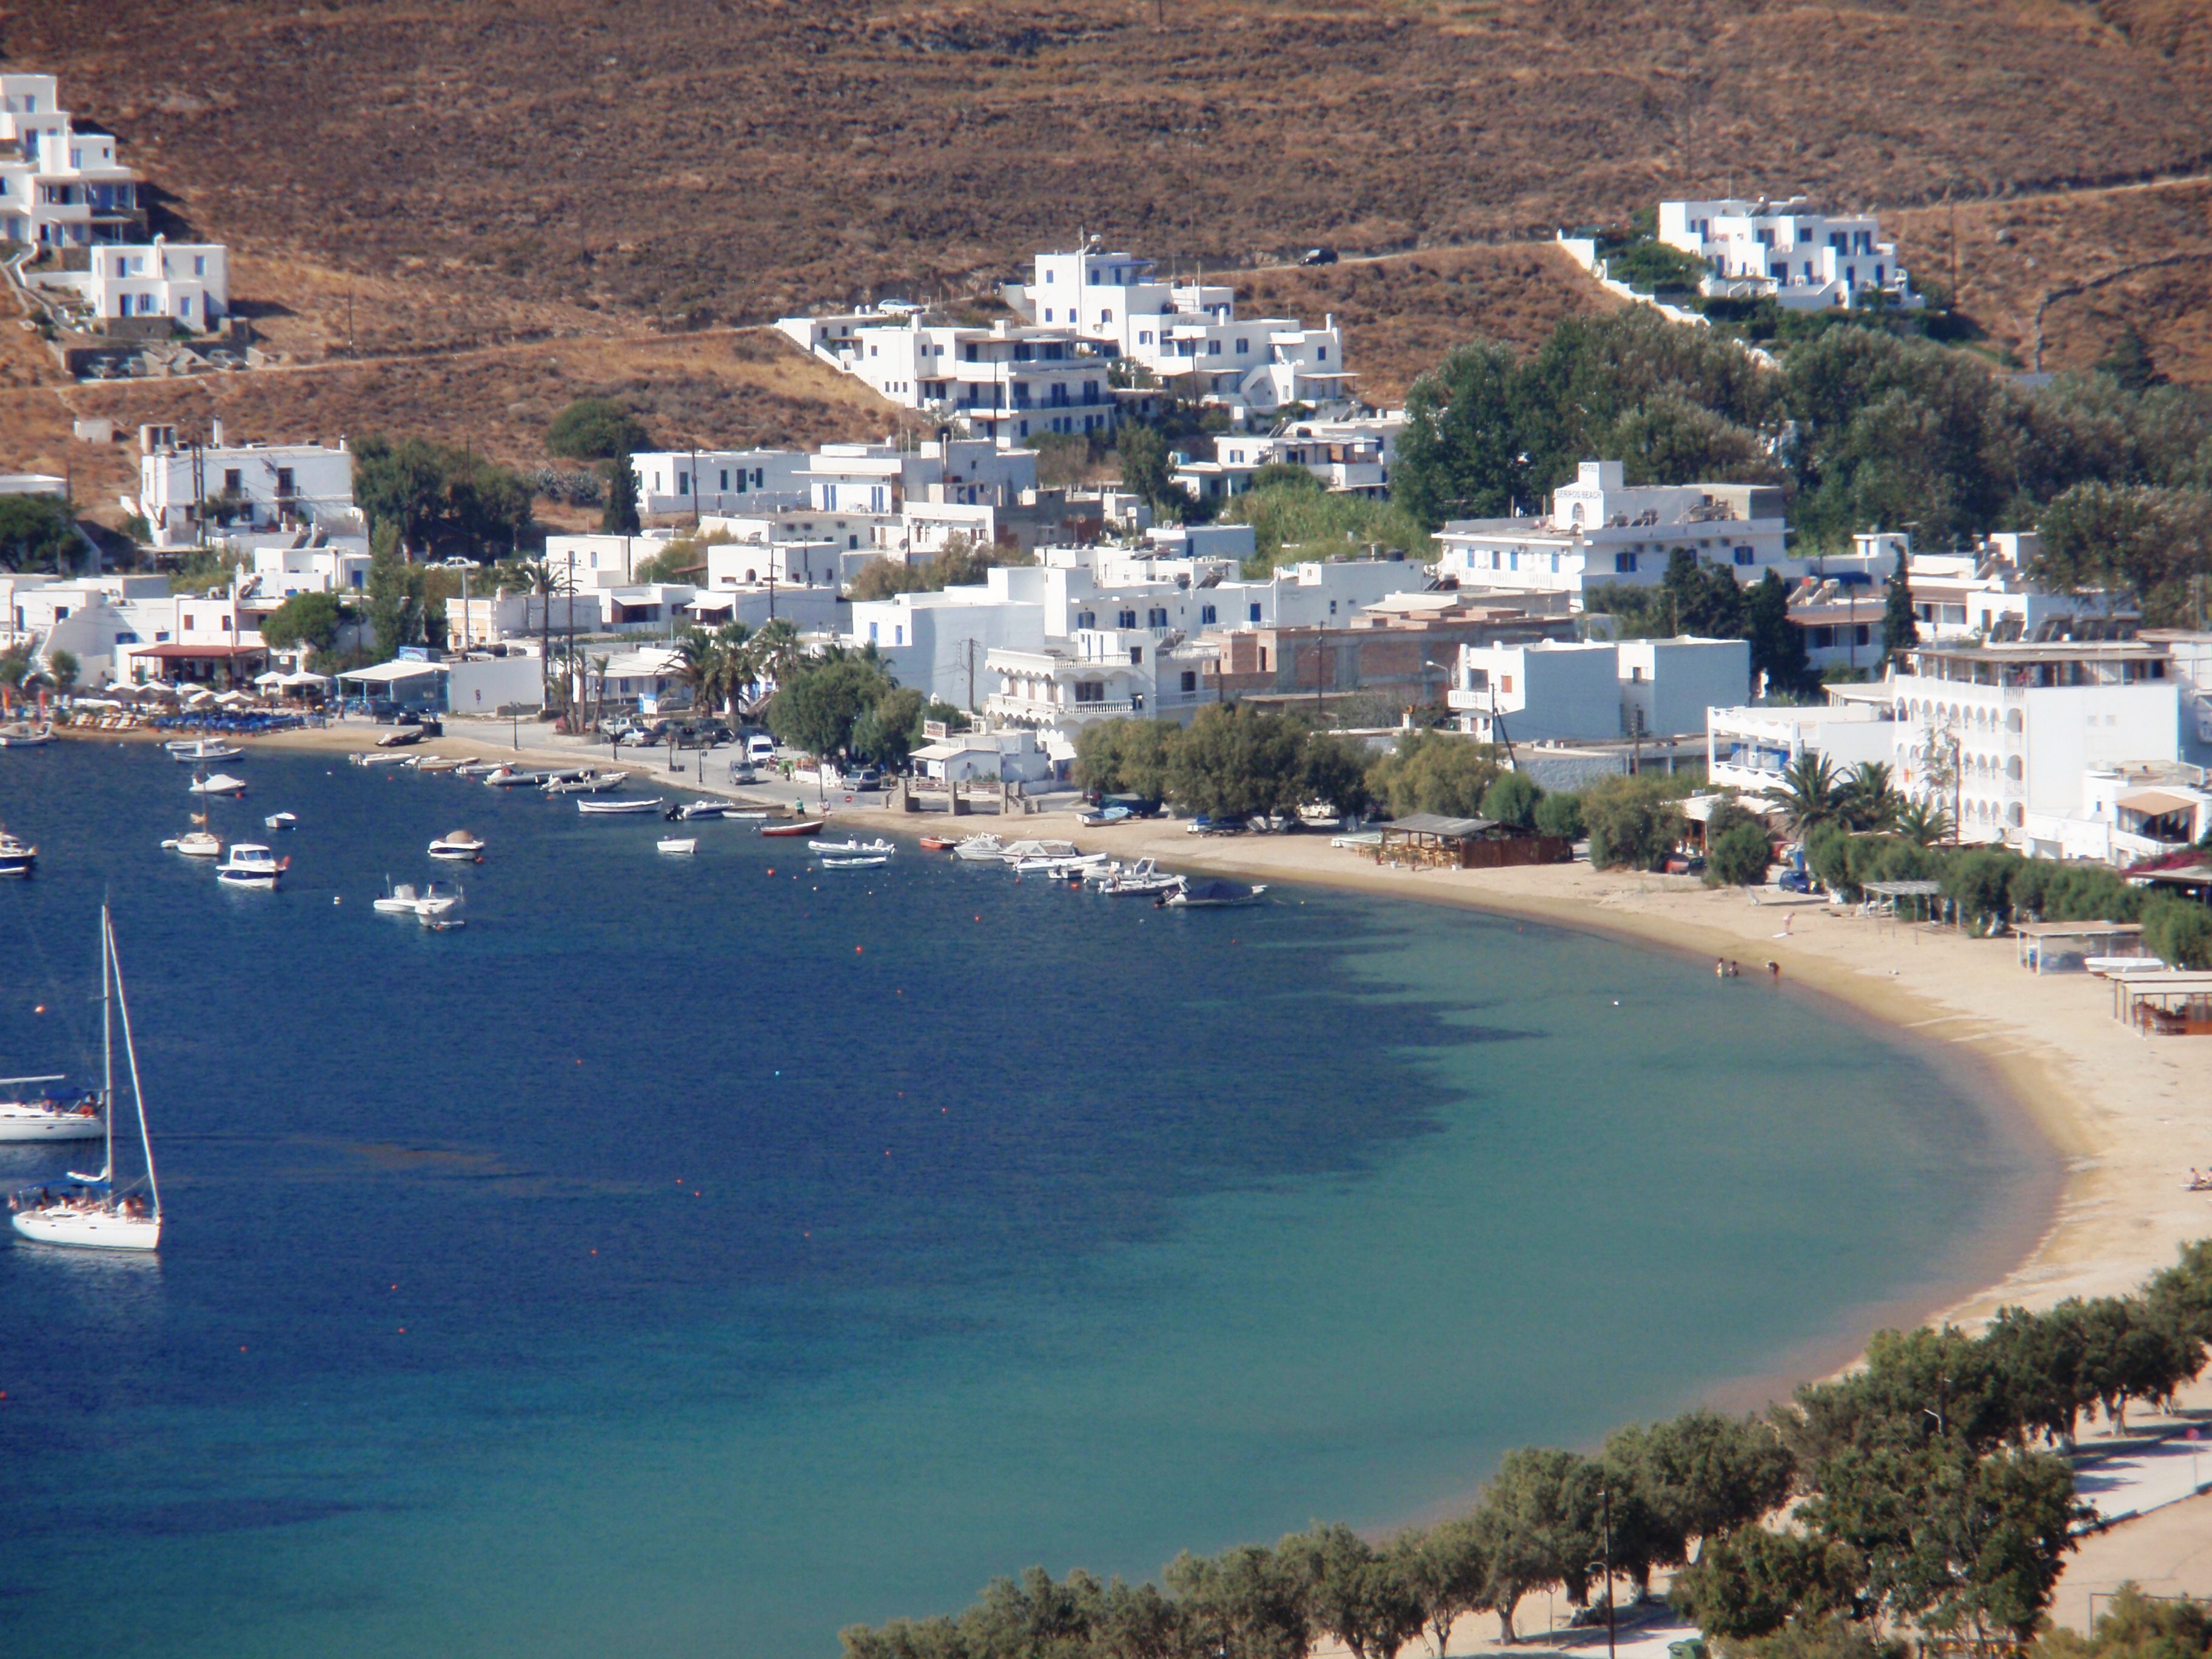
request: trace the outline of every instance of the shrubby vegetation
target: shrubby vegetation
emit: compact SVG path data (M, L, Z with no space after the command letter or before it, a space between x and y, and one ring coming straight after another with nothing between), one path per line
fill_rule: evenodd
M882 765L900 765L924 742L923 726L929 720L958 725L963 718L948 704L928 702L918 690L899 686L871 645L855 651L836 646L801 657L788 623L773 623L749 638L743 624L727 624L715 635L736 653L731 676L773 679L777 688L766 706L765 722L778 740L823 759L848 759Z
M987 580L987 571L994 567L1031 564L1035 559L1012 544L988 544L979 547L965 536L954 535L943 550L931 558L905 563L878 557L862 567L848 588L848 597L858 600L882 599L912 592L938 592L951 586L980 585Z
M515 551L532 521L532 485L520 475L472 452L415 437L393 441L371 433L355 443L355 498L367 520L372 538L396 536L398 547L424 553L459 550L480 557L489 545Z
M1158 1586L1030 1571L993 1583L963 1613L844 1631L846 1659L1303 1659L1326 1639L1364 1659L1387 1659L1426 1635L1438 1650L1458 1618L1489 1611L1510 1641L1518 1605L1547 1589L1580 1607L1612 1594L1598 1571L1609 1529L1613 1570L1640 1597L1656 1571L1675 1571L1669 1600L1709 1636L1732 1639L1757 1659L1896 1659L1900 1628L1950 1639L2026 1641L2041 1624L2081 1507L2066 1462L2045 1448L2068 1443L2093 1410L2118 1425L2130 1403L2160 1401L2202 1370L2212 1330L2212 1242L2202 1242L2133 1297L2068 1301L2041 1315L2008 1307L1978 1337L1954 1328L1877 1334L1863 1368L1836 1382L1804 1385L1763 1419L1702 1412L1615 1431L1594 1455L1539 1448L1509 1452L1471 1512L1374 1545L1338 1524L1169 1564ZM2045 1659L2203 1655L2212 1644L2206 1613L2122 1598L2091 1638L2045 1637Z
M48 568L64 575L82 547L75 521L64 501L47 495L11 495L0 497L0 568L21 574Z
M1357 555L1371 546L1396 550L1416 560L1433 559L1436 549L1425 526L1403 507L1391 501L1325 490L1311 472L1299 466L1270 465L1256 471L1250 489L1231 499L1221 510L1221 521L1251 525L1255 531L1256 550L1244 574L1261 577L1277 564L1340 554Z

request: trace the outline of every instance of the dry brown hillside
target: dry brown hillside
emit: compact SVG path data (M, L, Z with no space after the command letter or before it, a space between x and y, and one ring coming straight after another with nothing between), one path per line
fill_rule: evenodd
M1395 397L1424 361L1470 332L1531 340L1558 315L1603 301L1535 248L1480 246L1620 216L1666 191L1798 190L1895 211L1954 193L1978 204L1988 237L2045 193L2212 170L2212 28L2201 0L980 0L932 6L894 0L0 0L5 63L59 72L76 110L112 128L167 198L167 222L240 249L239 295L264 337L302 364L349 350L395 362L295 386L226 389L270 437L397 424L526 449L538 410L629 372L574 355L556 377L438 356L507 343L520 351L705 323L743 323L862 295L982 289L1036 248L1094 231L1183 267L1251 269L1312 242L1417 258L1246 278L1254 301L1343 316L1370 395ZM758 363L739 374L707 357L653 371L686 435L730 441L872 430L885 412L815 378L771 387ZM1983 266L1992 334L2007 340L2038 283L2160 251L2190 228L2187 214L2125 217L2082 231L2019 225ZM2094 355L2115 305L2155 315L2157 349L2191 373L2206 359L2207 295L2181 276L2057 302L2045 318L2057 359ZM17 382L41 373L8 349L0 366L0 465L31 461ZM1943 260L1925 213L1905 223L1908 261L1926 272ZM171 395L149 388L107 396L149 407Z

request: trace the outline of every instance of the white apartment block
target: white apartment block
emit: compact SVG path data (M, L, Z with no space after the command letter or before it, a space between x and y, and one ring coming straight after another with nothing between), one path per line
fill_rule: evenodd
M1174 469L1174 481L1195 499L1224 498L1245 492L1258 469L1271 465L1302 466L1331 492L1379 497L1386 494L1403 413L1289 422L1273 433L1231 433L1215 435L1212 459L1182 459Z
M1893 305L1916 309L1925 302L1912 291L1893 243L1881 241L1879 222L1873 215L1830 215L1814 211L1804 197L1778 203L1741 199L1663 202L1658 207L1658 240L1705 261L1710 270L1700 288L1711 298L1773 298L1784 309L1808 310L1853 306L1877 294Z
M116 140L106 133L79 130L70 113L61 107L56 76L36 74L0 74L0 240L44 247L132 242L143 238L147 218L137 198L137 176L118 159Z
M1455 579L1462 588L1512 593L1562 593L1580 611L1587 587L1608 584L1651 587L1663 579L1673 549L1687 548L1702 562L1729 566L1742 582L1758 582L1770 568L1788 577L1803 572L1807 562L1789 557L1781 489L1767 485L1724 483L1627 488L1620 461L1581 462L1576 481L1554 491L1548 515L1449 521L1438 532L1437 577Z
M2030 811L2026 816L2019 845L2031 856L2095 860L2123 866L2186 848L2212 832L2212 779L2202 767L2182 763L2088 769L2081 776L2081 796L2077 810L2068 815Z
M177 549L222 532L222 516L240 531L314 526L350 533L362 528L352 493L353 458L343 438L336 447L312 444L226 446L219 420L208 446L179 446L173 428L141 428L140 492L131 507L148 520L155 549Z
M371 559L364 544L351 538L339 544L316 542L303 533L286 542L250 547L254 592L278 600L302 592L356 593L364 591Z
M678 532L663 528L635 536L607 533L549 534L545 540L545 560L572 591L601 590L633 584L635 567L661 554Z
M1896 746L1897 786L1955 811L1962 840L2024 842L2027 815L2064 817L2079 802L2081 777L2087 769L2178 761L2181 685L2162 643L2138 640L2112 642L1927 646L1911 651L1887 684ZM1956 787L1943 785L1941 774L1955 771Z
M1171 635L1163 638L1152 632L1084 629L1062 643L1036 650L995 649L988 653L987 666L994 685L985 708L994 720L1069 735L1097 720L1123 718L1175 718L1188 721L1203 704L1218 700L1218 651L1212 647Z
M1747 689L1750 655L1745 641L1684 638L1621 642L1544 641L1460 646L1446 702L1459 714L1459 728L1488 742L1528 742L1671 737L1704 730L1711 706L1742 698Z

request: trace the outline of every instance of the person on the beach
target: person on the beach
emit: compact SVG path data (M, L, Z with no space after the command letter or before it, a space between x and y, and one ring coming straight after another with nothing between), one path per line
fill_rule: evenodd
M1771 959L1765 963L1773 982L1778 984L1781 970L1781 966L1778 962Z
M1725 978L1727 975L1727 969L1725 959L1717 958L1715 968L1716 976Z

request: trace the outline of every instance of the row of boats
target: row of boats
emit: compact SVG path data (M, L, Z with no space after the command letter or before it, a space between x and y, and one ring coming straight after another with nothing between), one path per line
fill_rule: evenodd
M925 850L948 852L959 861L1003 867L1019 877L1039 876L1091 890L1109 897L1152 897L1158 905L1179 908L1222 908L1255 903L1267 890L1265 884L1251 885L1220 879L1197 879L1161 870L1151 857L1123 862L1103 853L1083 854L1071 841L1032 838L1008 842L988 832L963 838L923 837L921 844Z

